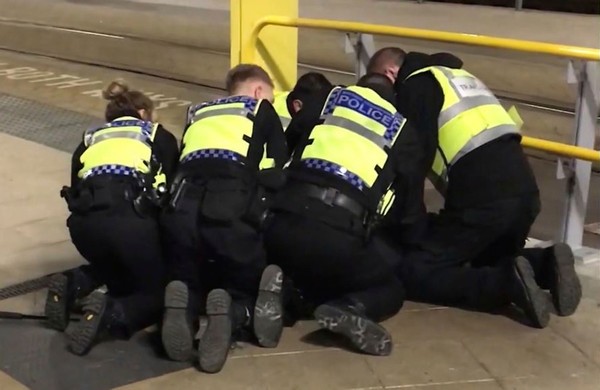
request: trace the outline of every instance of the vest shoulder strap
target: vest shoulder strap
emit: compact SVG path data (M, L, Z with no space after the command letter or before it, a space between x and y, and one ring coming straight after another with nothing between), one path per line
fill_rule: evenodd
M212 101L190 106L187 113L187 126L188 126L202 119L209 117L223 115L238 115L245 116L252 120L256 114L262 102L262 99L255 99L248 96L233 96L229 97L218 99ZM209 110L204 110L210 107L212 108Z
M90 128L84 132L83 141L85 146L88 147L99 142L109 139L118 138L129 138L138 140L151 146L159 124L134 118L117 118L116 120L97 127ZM128 127L134 127L139 129L139 131L124 130L122 131L113 131L103 134L98 135L95 133L110 129L126 128Z

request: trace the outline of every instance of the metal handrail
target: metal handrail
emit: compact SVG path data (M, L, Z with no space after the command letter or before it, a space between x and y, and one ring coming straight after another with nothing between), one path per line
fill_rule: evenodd
M242 60L246 62L253 59L259 33L265 27L269 25L288 27L306 27L310 28L392 36L451 43L455 43L519 51L592 61L600 61L600 49L555 44L540 42L493 37L482 35L418 29L384 25L376 25L367 23L318 19L295 18L276 16L268 16L259 20L254 27L249 37L242 55Z
M600 151L562 143L531 137L523 136L521 142L522 145L529 148L543 151L564 157L575 158L586 161L595 162L600 162Z
M274 16L267 16L257 22L242 49L241 58L243 62L250 63L254 62L259 35L263 28L269 25L287 27L305 27L319 29L392 36L442 42L464 44L474 46L487 47L555 56L566 58L593 61L600 61L600 49L555 44L486 36L482 35L407 28L394 26L378 25L356 22ZM600 162L600 151L531 137L523 136L522 141L523 146L563 156L594 162Z

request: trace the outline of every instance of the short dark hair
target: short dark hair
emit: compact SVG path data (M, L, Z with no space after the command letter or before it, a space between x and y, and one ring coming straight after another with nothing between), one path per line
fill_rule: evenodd
M395 105L395 94L394 87L392 83L389 78L385 76L378 73L368 73L360 78L357 83L357 86L369 88L376 92L382 98Z
M296 84L292 90L300 93L304 92L307 93L316 92L328 88L332 88L333 86L329 80L321 73L317 72L308 72L303 75L298 79Z
M229 94L233 93L238 89L241 84L250 80L256 80L261 81L273 87L274 87L273 81L267 72L260 66L253 64L239 64L228 71L226 78L226 88Z
M322 91L329 91L333 88L333 84L321 73L317 72L309 72L304 74L297 80L296 84L288 96L286 100L288 110L290 113L294 113L293 104L293 100L301 100L304 104L304 100L309 98Z
M390 65L394 65L401 66L403 62L406 55L406 52L401 49L397 47L386 47L381 49L374 53L370 60L367 66L367 73L383 73L386 67Z

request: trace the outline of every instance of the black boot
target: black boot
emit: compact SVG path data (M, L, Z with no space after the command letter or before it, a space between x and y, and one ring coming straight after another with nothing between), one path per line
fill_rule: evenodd
M548 288L551 294L556 313L561 316L568 316L573 314L576 310L580 302L582 294L581 284L574 265L574 256L570 246L564 243L558 243L552 247L545 265L549 269L547 270L548 280Z
M177 361L182 361L191 360L193 353L194 329L192 315L189 306L189 290L185 283L178 281L172 281L167 285L165 293L165 309L161 333L162 342L166 353L170 359Z
M70 319L70 315L73 310L77 299L82 298L92 292L96 288L101 284L91 279L80 267L70 271L59 274L52 275L49 279L48 290L45 306L45 313L48 327L60 331L64 331L68 326Z
M206 304L207 326L200 339L199 344L199 365L202 370L209 373L220 372L226 361L232 342L232 333L234 329L234 325L232 303L231 297L228 292L222 289L216 289L211 291L208 295Z
M320 326L331 331L342 335L349 339L356 348L363 353L380 356L386 356L391 354L393 347L392 338L385 328L373 321L367 318L364 313L364 309L361 304L353 303L346 303L341 302L331 302L321 305L315 310L314 315Z
M511 294L511 300L517 307L521 308L534 327L539 328L544 328L548 325L550 317L549 310L549 303L545 293L539 287L536 283L533 268L526 258L519 256L514 261L514 276Z
M253 324L254 333L260 346L270 348L274 348L278 345L283 329L283 311L281 294L282 292L283 274L280 268L276 265L270 265L264 269L261 279L258 294L254 309Z
M74 301L74 294L70 293L72 289L70 281L66 274L56 274L51 276L49 280L48 291L45 306L45 315L47 319L47 325L51 328L60 331L64 331L68 326L70 318L70 314Z
M94 292L87 297L87 302L83 308L83 315L81 320L77 325L69 336L69 347L72 352L77 355L84 355L88 353L96 342L104 335L127 337L127 327L124 313L120 305L105 294L100 292Z

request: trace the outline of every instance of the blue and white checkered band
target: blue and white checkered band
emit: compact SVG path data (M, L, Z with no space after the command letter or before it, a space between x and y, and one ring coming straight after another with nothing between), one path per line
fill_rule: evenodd
M84 174L83 179L99 176L105 175L124 176L136 176L137 172L132 168L120 165L112 164L108 164L95 167L91 169Z
M302 160L302 163L308 168L309 168L329 173L341 178L349 183L357 189L362 191L366 187L364 181L357 175L351 172L345 168L337 164L324 160L311 158L311 159Z
M342 87L336 87L330 94L323 110L321 114L322 117L324 117L331 114L334 110L337 98L343 89Z
M244 164L245 158L241 155L237 153L230 150L220 149L201 149L193 152L187 155L181 162L184 163L192 160L201 159L220 159L232 161Z

